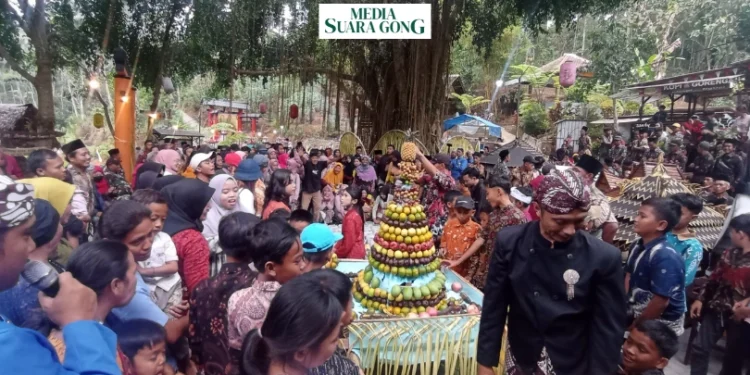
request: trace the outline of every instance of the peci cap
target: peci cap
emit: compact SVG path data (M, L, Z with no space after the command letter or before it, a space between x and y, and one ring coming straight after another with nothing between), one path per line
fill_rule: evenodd
M63 150L64 155L69 155L75 151L82 148L86 148L85 144L79 139L70 142L62 146L61 147L62 152Z
M576 164L576 166L582 169L588 173L595 175L599 173L603 168L602 164L595 158L591 156L585 154L581 156Z
M327 225L320 223L313 223L304 228L300 236L303 252L308 253L317 253L329 250L339 241L344 237L339 233L334 233Z
M454 206L456 208L462 208L471 210L475 209L475 204L472 198L465 196L459 196L456 200Z
M528 163L535 164L536 162L534 157L530 155L528 155L523 158L523 163Z
M116 148L112 149L111 148L108 152L109 155L112 156L118 155L120 154L120 150Z

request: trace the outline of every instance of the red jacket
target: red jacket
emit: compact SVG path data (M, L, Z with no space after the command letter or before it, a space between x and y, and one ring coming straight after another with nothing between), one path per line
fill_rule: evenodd
M362 218L355 209L349 209L345 215L342 228L343 239L337 243L334 249L339 258L360 259L365 259L366 255L364 243L364 235L363 222Z
M700 141L702 137L702 130L704 126L702 122L698 120L692 124L688 121L683 124L683 125L685 129L690 131L692 137L697 140Z
M22 171L17 161L13 156L8 154L4 154L3 156L5 160L5 171L8 176L16 179L20 179L24 178L23 169Z

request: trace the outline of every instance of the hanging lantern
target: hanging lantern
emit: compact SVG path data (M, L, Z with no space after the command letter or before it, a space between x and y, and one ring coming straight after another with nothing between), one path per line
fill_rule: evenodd
M267 107L265 103L260 103L259 107L259 111L261 114L265 114L267 110Z
M291 119L296 119L298 116L299 109L297 105L296 104L292 104L290 107L290 110L289 115Z
M575 84L576 78L576 66L575 62L571 61L566 61L561 65L559 75L559 79L561 87L567 88Z

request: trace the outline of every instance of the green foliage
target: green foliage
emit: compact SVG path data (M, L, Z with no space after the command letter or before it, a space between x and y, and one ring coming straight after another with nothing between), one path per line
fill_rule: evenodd
M640 62L639 54L628 52L629 51L645 51L650 54L655 50L653 46L645 33L637 37L630 35L630 31L624 26L618 23L611 23L607 28L592 35L592 40L590 56L592 63L592 70L597 80L602 83L611 85L614 91L620 89L629 83L637 81ZM628 40L633 44L622 46L622 40Z
M488 99L486 99L482 96L476 96L469 94L463 94L451 93L451 96L459 100L460 100L461 104L466 112L472 112L473 109L479 105L488 103L491 101Z
M524 100L520 106L521 122L525 133L535 137L546 133L549 129L550 123L547 112L542 104L534 100Z

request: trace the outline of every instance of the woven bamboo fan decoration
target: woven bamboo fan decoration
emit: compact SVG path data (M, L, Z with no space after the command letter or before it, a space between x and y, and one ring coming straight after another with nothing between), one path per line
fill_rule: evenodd
M463 136L455 136L450 138L442 145L440 149L440 153L449 153L448 148L448 144L451 144L450 150L454 152L457 148L461 148L465 151L472 152L478 151L475 147L475 142L473 142L469 139Z
M356 152L356 147L361 146L366 153L367 151L362 142L356 134L352 132L345 132L340 136L339 141L339 148L342 155L354 155Z
M612 210L620 224L614 239L616 246L623 250L627 249L632 242L638 239L638 235L633 231L634 220L641 203L647 199L654 197L666 198L677 193L683 193L696 194L692 190L680 181L675 179L670 176L662 163L657 163L651 174L640 179L635 179L625 185L620 196L610 202ZM706 250L712 249L720 238L725 218L722 214L710 207L705 207L699 216L690 223L690 228Z
M412 139L407 133L401 130L390 130L383 135L378 141L373 148L373 150L382 150L384 153L388 145L392 145L395 146L395 150L400 150L403 143L408 140L415 143L420 149L423 153L427 153L427 149L423 143L416 138Z

